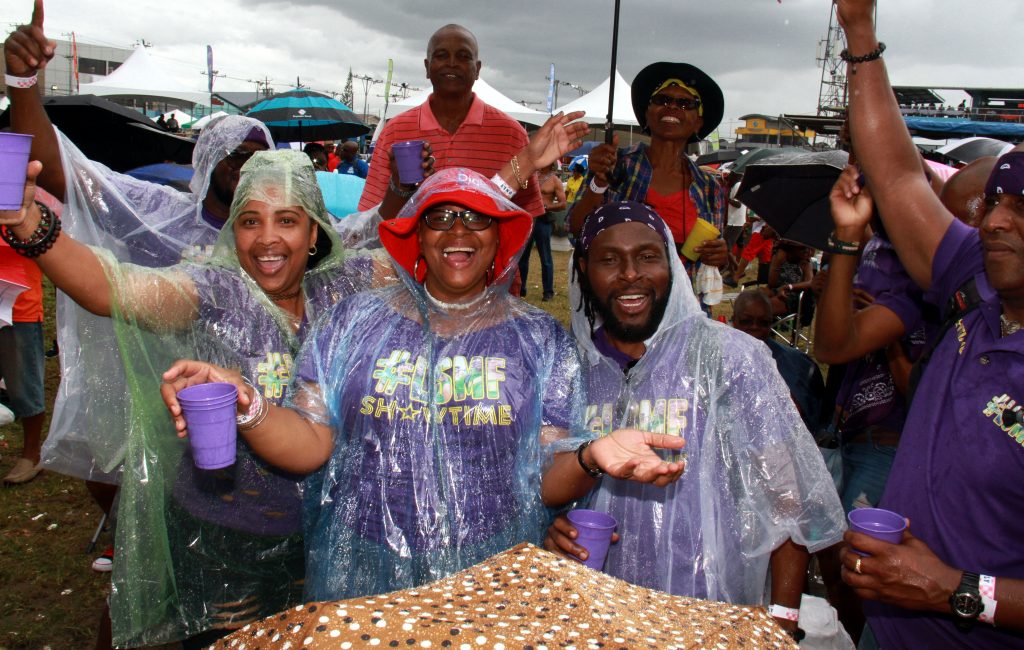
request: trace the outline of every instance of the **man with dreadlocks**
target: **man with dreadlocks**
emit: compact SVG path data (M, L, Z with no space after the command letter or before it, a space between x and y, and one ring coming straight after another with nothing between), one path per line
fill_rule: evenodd
M573 332L580 347L588 393L585 425L599 436L623 426L686 437L687 468L679 482L657 491L605 476L591 498L591 506L615 516L622 540L611 549L604 571L629 582L675 594L745 604L771 604L771 611L792 634L798 634L797 616L809 554L839 541L845 528L843 511L821 455L797 412L766 346L747 335L703 316L664 222L648 205L632 202L608 203L594 210L584 222L574 253ZM561 517L550 530L547 547L580 557L586 552L572 541L576 531ZM769 564L771 568L770 592L766 589Z

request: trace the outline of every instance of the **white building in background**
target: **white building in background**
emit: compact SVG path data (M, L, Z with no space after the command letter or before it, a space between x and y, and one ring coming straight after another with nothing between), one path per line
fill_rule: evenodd
M77 45L79 73L78 83L83 84L94 82L111 73L132 54L133 49L91 44L79 41ZM72 44L70 40L56 39L56 54L47 66L45 73L45 94L62 96L66 95L77 94L77 86L74 79L71 59L72 55Z

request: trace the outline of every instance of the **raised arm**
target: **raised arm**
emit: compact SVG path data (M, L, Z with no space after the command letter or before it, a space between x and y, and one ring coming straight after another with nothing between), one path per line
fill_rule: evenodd
M117 305L122 316L138 319L142 325L155 329L180 329L196 318L197 300L194 287L187 279L175 278L144 270L123 272L114 270L117 274ZM74 240L68 233L58 232L50 247L33 259L54 284L88 312L104 317L111 316L115 299L108 271L94 250ZM22 207L19 211L0 211L0 224L19 241L28 242L38 239L43 213L35 202L36 179L40 173L41 165L37 160L29 163ZM50 215L50 221L58 218L54 215Z
M853 279L857 268L857 255L833 253L824 289L820 297L815 325L814 356L820 362L832 364L852 361L902 338L906 332L902 321L896 313L882 305L871 305L854 311ZM862 243L866 237L866 227L872 215L872 204L870 192L864 191L852 197L848 197L850 186L856 186L858 172L852 165L845 170L834 187L830 196L836 239L851 243Z
M848 83L849 104L848 117L854 150L881 215L890 238L910 276L925 290L930 286L932 259L953 218L938 199L921 170L920 157L903 120L882 58L863 63L849 64ZM836 0L839 18L846 33L848 52L854 56L863 56L876 51L879 46L873 25L874 0ZM851 195L858 192L852 187Z
M44 109L37 84L24 88L8 84L7 91L11 102L10 109L12 132L33 135L31 159L42 161L44 171L39 175L38 184L63 202L65 196L65 182L60 157L58 141L52 125ZM6 75L26 79L31 78L44 69L55 52L55 43L47 39L43 29L44 15L43 0L36 0L30 24L20 26L8 36L4 44Z

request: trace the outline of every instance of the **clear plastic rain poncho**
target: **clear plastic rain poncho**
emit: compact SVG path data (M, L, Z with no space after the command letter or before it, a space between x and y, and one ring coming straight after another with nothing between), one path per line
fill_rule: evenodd
M597 350L591 337L591 325L580 306L581 289L574 275L571 288L572 328L579 342L588 392L585 423L592 434L606 434L617 428L629 427L686 437L687 468L679 481L665 488L605 477L591 499L591 507L615 516L621 540L611 547L604 571L632 583L678 595L745 604L764 604L770 553L788 538L813 552L839 541L846 525L834 485L812 436L808 433L766 346L749 336L706 317L700 309L678 255L670 254L672 282L668 304L658 331L646 342L646 354L627 372Z
M134 646L169 642L222 626L236 627L301 601L304 566L301 526L301 477L284 473L259 460L240 437L235 464L222 470L206 471L195 468L186 440L178 438L159 394L162 373L173 358L194 358L239 370L270 403L281 404L287 397L295 356L307 324L341 298L367 287L375 277L372 257L347 257L329 223L310 160L299 151L258 152L243 166L230 216L207 262L185 262L162 270L118 262L100 250L115 299L115 327L128 381L129 426L117 526L111 612L115 645ZM234 222L251 199L282 206L301 206L319 227L315 254L299 251L308 269L304 278L305 316L299 320L277 307L242 268L236 252Z
M200 135L195 147L190 194L120 174L88 158L61 133L57 132L66 184L65 208L61 218L64 230L80 242L109 250L116 259L151 267L166 267L180 261L208 257L220 229L203 217L202 200L207 195L214 166L246 139L264 141L272 148L273 140L262 122L239 116L228 116L212 122ZM62 378L41 460L48 469L81 478L112 483L120 482L119 465L124 454L128 424L125 401L126 381L119 356L110 352L117 349L111 322L83 310L60 292L57 297L57 323Z
M552 515L540 500L541 474L552 452L573 448L581 441L568 439L581 414L579 356L568 332L548 314L510 296L508 290L532 224L531 219L477 172L451 167L431 176L395 219L383 223L379 234L402 280L399 285L354 296L339 303L311 332L300 355L291 405L307 419L333 428L335 448L328 462L306 482L307 600L319 601L386 592L418 585L456 572L523 541L541 542ZM435 301L420 282L427 271L420 256L416 229L422 211L438 204L456 204L495 216L499 242L490 284L478 298L455 309Z

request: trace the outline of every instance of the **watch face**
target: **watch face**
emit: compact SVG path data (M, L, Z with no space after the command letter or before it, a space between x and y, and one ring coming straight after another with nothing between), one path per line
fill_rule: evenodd
M977 595L969 593L961 593L954 594L951 605L955 614L959 616L972 618L976 616L980 613L982 607L981 598Z

